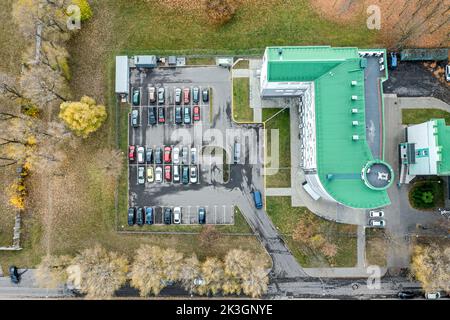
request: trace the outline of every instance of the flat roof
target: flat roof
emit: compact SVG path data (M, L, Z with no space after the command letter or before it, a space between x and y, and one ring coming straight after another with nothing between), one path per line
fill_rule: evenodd
M440 150L439 152L440 156L440 160L438 163L438 174L443 175L450 175L450 126L446 125L445 119L434 119L436 124L437 132L437 144Z
M124 93L128 94L129 92L129 78L128 57L126 56L116 56L115 85L115 92L118 93Z

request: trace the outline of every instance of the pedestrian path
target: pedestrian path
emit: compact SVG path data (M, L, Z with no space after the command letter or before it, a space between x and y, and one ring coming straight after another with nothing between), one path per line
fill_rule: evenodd
M266 188L266 196L291 196L292 194L292 189L290 188Z
M372 269L357 267L351 267L347 268L302 268L308 275L312 277L329 278L367 278L370 276L379 276L381 277L385 275L387 271L387 268L380 268L380 273L376 274Z

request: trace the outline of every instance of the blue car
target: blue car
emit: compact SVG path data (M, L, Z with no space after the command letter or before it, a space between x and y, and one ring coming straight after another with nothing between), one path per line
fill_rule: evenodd
M146 207L145 210L145 223L149 225L153 224L153 208L151 207Z
M257 190L256 189L253 193L254 203L255 201L255 206L257 209L261 209L263 207L262 198L261 192Z

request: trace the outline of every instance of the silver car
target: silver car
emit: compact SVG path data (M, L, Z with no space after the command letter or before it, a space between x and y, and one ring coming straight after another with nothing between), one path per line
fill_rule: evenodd
M183 164L188 164L189 160L189 153L188 146L187 148L186 146L182 148L182 160Z
M158 166L157 166L155 170L155 180L157 183L161 183L163 179L163 172L162 167Z
M176 88L175 91L175 104L177 104L177 105L181 104L181 88Z
M173 211L173 223L175 224L179 224L181 223L181 219L182 215L181 207L175 207Z
M164 104L165 102L165 89L162 87L161 86L158 90L158 103L160 104Z
M141 184L145 184L145 167L143 166L139 166L138 169L138 184L143 185Z
M145 150L144 147L140 146L138 147L137 148L137 162L140 163L144 163L145 159L144 154Z
M190 171L190 182L193 183L193 184L198 182L197 171L197 166L191 166Z
M174 164L178 164L180 160L179 157L179 155L180 151L178 147L174 147L173 150L173 162Z

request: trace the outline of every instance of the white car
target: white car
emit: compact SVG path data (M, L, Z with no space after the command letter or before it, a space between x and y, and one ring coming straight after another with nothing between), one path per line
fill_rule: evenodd
M384 217L384 211L380 210L378 211L372 210L369 212L369 216L373 218Z
M173 150L173 162L174 164L178 164L180 161L180 149L178 147L174 147Z
M181 222L181 216L182 214L181 207L174 207L173 214L173 223L176 224L180 224Z
M195 166L191 166L190 169L190 182L192 183L196 183L198 182L197 171L197 167Z
M195 148L191 148L191 164L196 164L197 158L197 149Z
M450 82L450 64L447 64L446 66L445 73L446 81L449 82Z
M385 220L374 220L372 219L369 221L369 225L375 227L385 227L386 223L385 224Z
M174 165L173 168L173 182L180 182L180 166L176 165Z
M140 163L144 163L145 159L144 155L145 151L144 147L140 146L138 147L137 148L137 162Z
M434 300L435 299L439 299L441 296L439 292L429 292L431 293L426 293L425 296L426 299Z
M158 166L157 166L155 170L155 181L159 183L161 183L163 179L163 175L162 171L163 173L162 167Z

